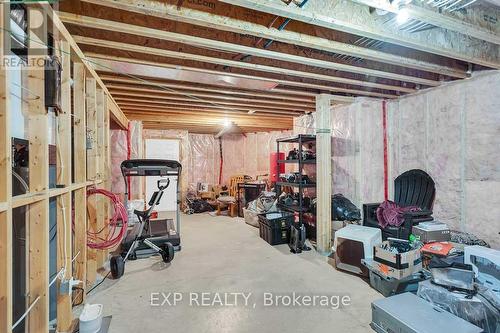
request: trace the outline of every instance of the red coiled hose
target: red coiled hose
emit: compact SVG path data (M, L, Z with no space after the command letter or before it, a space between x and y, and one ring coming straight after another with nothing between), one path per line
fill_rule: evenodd
M102 250L114 248L115 246L119 245L125 236L127 231L128 221L128 216L127 211L119 196L107 190L94 188L89 188L87 191L87 197L97 194L106 196L110 199L114 206L114 214L111 219L108 220L106 225L100 230L96 232L87 231L87 245L89 248ZM106 228L108 231L104 238L102 235Z

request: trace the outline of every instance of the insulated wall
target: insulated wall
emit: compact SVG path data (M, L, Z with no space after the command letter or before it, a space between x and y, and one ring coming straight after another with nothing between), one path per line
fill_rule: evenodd
M223 158L224 160L222 174L222 184L229 184L231 176L244 174L251 176L255 179L258 176L268 175L270 166L270 153L277 150L276 139L293 135L292 131L272 131L270 132L263 132L225 135L222 140L223 152ZM282 148L285 152L292 148L287 145ZM219 160L217 157L217 164Z
M433 178L436 183L437 193L434 207L435 217L447 223L454 229L470 232L487 241L492 247L500 248L500 149L500 72L494 71L476 75L471 79L449 84L389 103L391 155L391 179L408 169L419 168L426 170Z
M143 133L142 126L142 122L130 120L128 130L122 130L118 129L110 131L111 157L111 179L112 181L111 188L114 193L122 195L125 193L125 184L121 172L120 166L122 161L126 160L130 155L130 159L136 159L143 158L143 141L142 137ZM130 191L132 199L139 199L142 192L142 179L139 177L131 177L131 187Z
M365 99L360 99L355 103L348 105L336 106L332 108L331 128L332 132L332 193L341 193L352 201L359 207L364 203L371 202L378 202L383 200L383 148L382 125L382 105L380 101ZM315 114L295 118L294 125L294 134L315 134Z
M398 175L410 169L418 168L428 172L436 184L436 199L434 205L434 217L447 223L452 229L470 232L487 241L493 248L500 248L500 146L500 71L491 71L466 80L451 83L392 101L387 101L387 164L389 199L393 198L393 182ZM383 101L370 99L357 99L354 104L332 108L332 178L333 193L342 193L353 201L359 207L366 202L381 202L384 198L384 146ZM294 119L294 133L312 133L315 129L314 114Z
M218 140L213 135L205 134L188 134L190 154L189 168L186 169L189 184L188 185L190 190L196 190L198 183L218 184L219 165L220 153Z

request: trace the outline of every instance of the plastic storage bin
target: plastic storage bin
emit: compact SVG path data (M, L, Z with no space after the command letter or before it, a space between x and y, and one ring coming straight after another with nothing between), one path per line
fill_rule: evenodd
M386 297L407 292L417 293L419 283L431 278L430 274L423 271L419 272L402 279L396 279L385 275L377 268L377 264L373 260L369 259L367 260L363 260L364 265L370 270L369 276L370 280L370 286Z
M290 226L294 220L294 214L286 212L271 212L269 213L259 214L259 236L271 245L275 245L284 244L288 243L289 237L289 232Z

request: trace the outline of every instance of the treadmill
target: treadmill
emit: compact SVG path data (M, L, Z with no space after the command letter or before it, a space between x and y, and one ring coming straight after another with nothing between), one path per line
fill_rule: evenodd
M129 185L127 181L128 177L177 177L176 199L175 230L170 219L149 219L154 208L159 202L164 191L170 182L167 182L167 186L160 185L165 178L161 178L158 182L158 191L154 192L149 202L149 208L144 211L134 211L141 222L135 225L127 234L122 243L122 257L132 260L151 256L158 253L158 248L164 249L169 242L173 247L175 251L181 251L180 230L180 194L179 185L182 166L178 161L153 159L132 159L121 162L121 170L125 184L125 205L128 206L128 195L130 191ZM135 242L137 235L141 235L141 238L147 238L147 242Z

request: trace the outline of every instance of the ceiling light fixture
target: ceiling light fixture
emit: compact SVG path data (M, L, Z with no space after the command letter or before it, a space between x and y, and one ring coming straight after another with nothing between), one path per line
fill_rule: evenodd
M409 14L407 9L403 8L399 10L396 16L396 20L399 25L401 25L405 23L409 20Z

